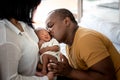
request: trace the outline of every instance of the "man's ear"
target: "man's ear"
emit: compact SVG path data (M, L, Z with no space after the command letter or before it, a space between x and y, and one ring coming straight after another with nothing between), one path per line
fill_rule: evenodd
M64 19L64 23L68 26L70 25L70 19L71 18L67 17Z

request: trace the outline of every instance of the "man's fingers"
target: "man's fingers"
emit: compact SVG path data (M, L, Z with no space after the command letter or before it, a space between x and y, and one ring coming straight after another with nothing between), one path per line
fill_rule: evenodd
M48 71L53 72L55 76L59 73L58 69L57 65L58 66L57 64L53 63L49 63L48 66Z
M49 71L53 71L56 67L56 64L54 63L49 63L48 65L48 69Z
M49 62L51 63L55 63L56 65L58 61L55 59L50 59Z
M60 58L61 62L66 62L64 63L68 62L67 58L64 56L66 55L60 54Z

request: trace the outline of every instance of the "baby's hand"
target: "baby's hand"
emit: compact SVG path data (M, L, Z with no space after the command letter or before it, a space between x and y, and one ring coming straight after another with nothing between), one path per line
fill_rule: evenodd
M48 51L48 47L44 47L46 48L39 49L41 50L39 51L41 54L47 51Z

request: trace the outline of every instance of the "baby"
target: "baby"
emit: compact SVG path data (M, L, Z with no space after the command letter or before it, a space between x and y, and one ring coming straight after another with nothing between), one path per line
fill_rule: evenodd
M40 62L43 64L42 69L39 75L43 76L43 75L47 74L47 64L48 64L50 60L53 60L50 58L54 58L49 55L51 55L55 57L54 60L58 60L59 62L60 58L60 50L59 43L56 39L52 38L47 30L43 29L38 29L37 28L36 33L39 39L39 42L38 43L40 51L39 50L40 58ZM40 66L40 64L38 67L39 70Z

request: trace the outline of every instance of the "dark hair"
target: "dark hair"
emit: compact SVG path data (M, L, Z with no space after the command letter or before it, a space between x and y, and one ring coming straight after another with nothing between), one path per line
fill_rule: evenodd
M0 3L0 11L1 9L0 14L0 19L6 19L10 20L11 18L15 18L17 20L22 21L26 23L32 27L33 29L32 22L32 18L33 14L32 14L34 9L36 9L39 4L40 4L41 0L2 0Z
M64 18L69 17L73 23L77 24L77 20L76 22L74 15L72 14L73 13L68 10L69 9L62 8L58 9L56 9L50 12L49 14L58 16L59 17L61 18L59 19L66 19Z

